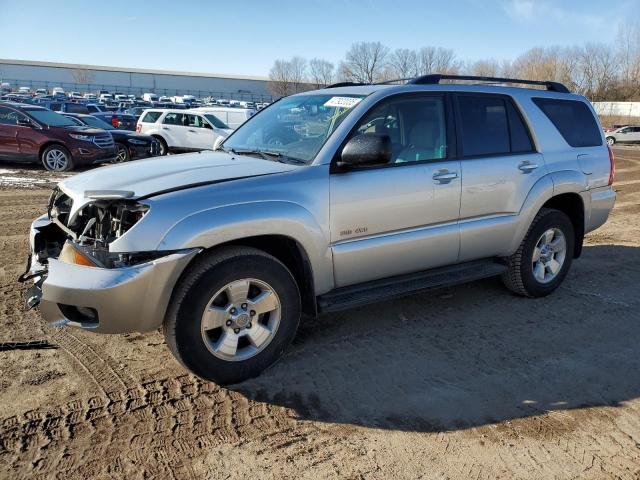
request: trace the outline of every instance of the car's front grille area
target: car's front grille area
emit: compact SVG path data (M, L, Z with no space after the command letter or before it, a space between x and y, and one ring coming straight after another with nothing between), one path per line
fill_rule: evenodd
M114 143L113 138L110 133L106 133L100 134L95 135L94 139L94 143L99 147L105 149L110 149L114 147Z

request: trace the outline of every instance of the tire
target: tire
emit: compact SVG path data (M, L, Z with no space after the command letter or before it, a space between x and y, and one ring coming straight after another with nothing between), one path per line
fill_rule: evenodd
M41 162L45 169L49 171L54 171L58 172L69 171L74 168L74 162L71 154L67 148L58 144L52 144L45 148L41 154Z
M160 142L160 147L159 156L163 156L167 155L169 151L168 146L165 140L161 136L155 135L153 137L158 140L159 144Z
M295 336L301 316L301 303L299 290L292 274L279 260L257 249L245 247L226 247L196 260L182 276L175 290L164 321L163 330L168 347L182 365L199 377L224 385L236 383L255 377L278 360ZM241 294L243 282L249 280L249 295ZM230 294L233 290L236 298L247 298L249 303L234 300ZM266 313L260 312L279 305ZM262 304L259 299L270 299ZM207 317L204 312L215 313Z
M112 163L121 163L130 161L130 155L129 150L126 145L116 142L115 147L116 145L116 157Z
M512 256L507 258L508 270L502 276L503 282L508 289L517 294L528 297L542 297L548 295L558 288L566 276L571 265L574 253L575 239L573 226L568 216L561 211L550 209L542 209L534 219L527 234L516 252ZM564 251L561 255L563 244L564 239ZM551 237L549 232L553 233Z
M610 137L606 137L606 141L609 146L613 146L616 142L616 139L614 137L608 136Z

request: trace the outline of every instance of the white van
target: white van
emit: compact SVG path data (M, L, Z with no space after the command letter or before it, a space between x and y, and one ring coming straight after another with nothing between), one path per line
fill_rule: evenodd
M137 122L136 132L152 136L161 142L161 154L164 155L169 152L182 152L206 150L212 150L216 141L220 137L226 138L232 131L228 126L212 114L200 111L177 109L146 109Z
M241 108L225 107L210 106L206 107L199 107L190 110L216 115L215 116L231 128L235 130L239 126L254 115L257 111L254 109Z
M158 96L157 94L148 92L143 94L143 100L149 102L157 102L158 100Z

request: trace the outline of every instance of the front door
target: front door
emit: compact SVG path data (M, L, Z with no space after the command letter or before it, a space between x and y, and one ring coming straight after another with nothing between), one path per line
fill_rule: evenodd
M352 134L371 133L387 135L392 139L393 149L391 161L384 166L332 173L330 177L330 223L335 282L337 287L423 270L456 262L459 250L459 236L457 223L460 204L460 161L450 159L447 120L450 116L445 95L410 94L383 100L362 118Z
M194 146L191 148L202 149L212 150L215 139L217 136L214 132L210 124L200 115L186 115L188 118L188 123L187 136L189 145Z

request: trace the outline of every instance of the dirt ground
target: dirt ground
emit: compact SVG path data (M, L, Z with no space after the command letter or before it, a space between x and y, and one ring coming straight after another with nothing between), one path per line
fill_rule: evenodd
M640 148L617 148L617 205L607 225L588 236L583 254L560 289L550 297L534 300L512 296L494 279L329 316L304 324L285 359L258 378L228 390L188 375L169 354L160 333L102 336L71 329L56 330L43 324L37 311L23 312L22 287L14 281L24 266L29 222L44 210L52 178L44 172L7 167L0 170L0 343L0 442L0 478L108 479L347 478L351 479L432 478L480 479L549 478L569 479L640 478L640 161ZM26 342L45 340L57 348L6 349L9 342Z

